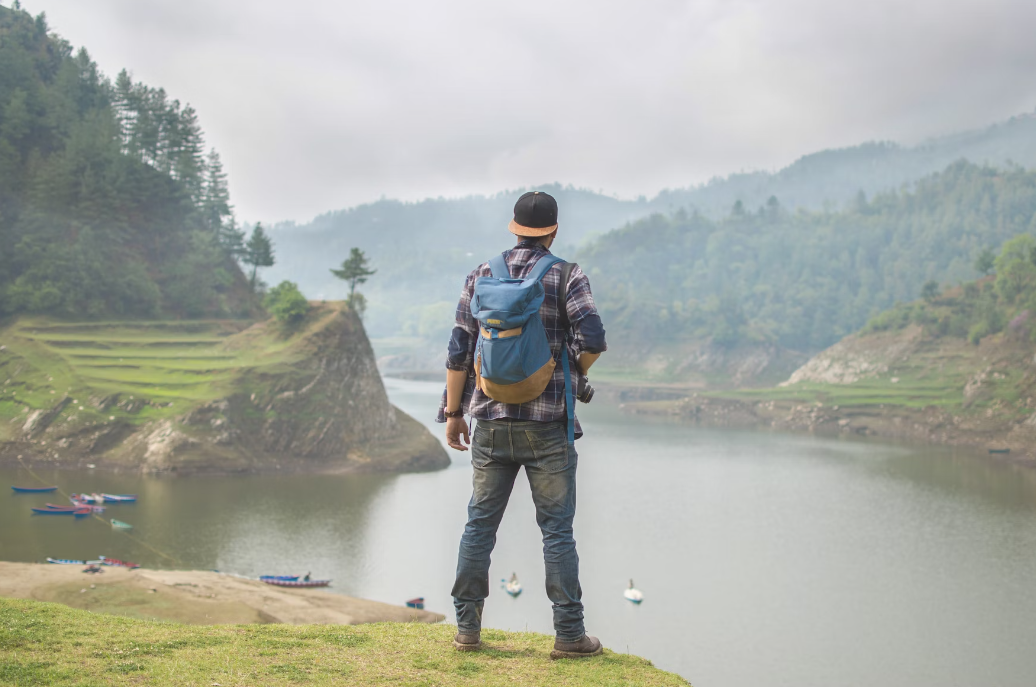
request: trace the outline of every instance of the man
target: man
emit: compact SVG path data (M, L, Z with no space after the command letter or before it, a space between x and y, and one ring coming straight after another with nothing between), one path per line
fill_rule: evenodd
M577 452L568 437L562 347L568 346L569 359L577 363L571 371L572 389L606 348L604 330L592 297L588 277L576 266L570 267L565 303L558 302L563 265L553 265L541 280L546 294L539 312L556 366L542 395L521 405L492 401L474 382L474 357L480 329L469 308L477 279L493 275L489 263L484 263L468 275L456 313L456 322L448 348L447 384L437 421L445 422L448 446L462 452L472 448L473 491L468 508L468 521L461 540L456 581L452 591L459 627L453 645L462 652L481 649L480 634L483 605L489 591L488 570L498 528L520 467L525 466L542 534L546 576L546 592L553 605L556 638L552 659L601 655L601 642L585 634L576 549L572 526L575 511ZM516 246L503 254L512 278L528 277L538 260L547 255L558 230L558 210L556 200L546 193L530 192L518 198L509 230L519 238ZM470 440L464 417L465 409L478 422ZM567 315L569 327L564 329L561 307ZM581 436L578 420L574 420L576 437Z

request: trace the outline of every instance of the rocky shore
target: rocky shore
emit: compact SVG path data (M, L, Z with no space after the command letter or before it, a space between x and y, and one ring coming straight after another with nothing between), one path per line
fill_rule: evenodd
M893 405L859 406L826 405L819 402L806 403L782 400L752 401L718 398L699 393L676 401L636 401L623 404L624 411L636 414L666 415L703 427L757 429L809 433L827 436L864 436L897 440L973 447L987 454L991 448L996 457L1036 467L1036 422L1006 423L995 415L958 415L936 407L914 408Z

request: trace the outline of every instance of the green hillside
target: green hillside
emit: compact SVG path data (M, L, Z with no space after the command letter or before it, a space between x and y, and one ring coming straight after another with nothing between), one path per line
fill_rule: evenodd
M0 683L19 685L93 685L126 684L171 685L282 685L295 684L368 686L384 684L501 686L505 685L672 686L689 684L679 676L659 670L642 658L608 651L599 658L571 661L550 661L553 638L532 633L488 630L482 634L487 648L480 652L456 653L451 644L455 626L414 623L389 623L354 626L296 626L274 625L192 626L100 615L47 603L0 599Z
M863 329L814 356L781 384L774 387L702 392L676 401L658 401L632 406L640 411L669 413L709 425L744 425L829 433L874 435L959 444L1011 451L1012 459L1036 461L1036 368L1033 355L1036 333L1036 238L1024 233L1006 242L999 256L984 255L979 266L996 274L943 290L934 281L924 285L924 298L898 305L872 318Z
M62 465L84 460L102 466L148 471L253 471L271 469L306 471L333 470L424 470L450 464L440 444L419 423L391 406L374 363L373 354L358 317L342 303L315 304L303 320L289 330L272 319L255 322L235 320L156 321L71 323L38 316L22 316L0 327L0 461L22 455L41 464Z
M709 338L722 346L768 341L793 350L816 351L859 329L873 316L900 301L913 300L927 281L947 284L976 278L973 263L979 254L1036 225L1036 173L1017 168L999 169L961 162L920 181L912 190L859 198L853 207L841 212L789 212L776 199L756 212L740 207L720 222L688 213L648 218L606 235L574 256L590 273L609 334L642 346L657 340Z
M808 154L781 170L738 173L689 188L665 190L652 199L621 200L587 190L552 184L537 186L559 199L561 228L555 252L564 257L588 261L626 239L597 239L632 222L633 234L669 221L685 230L689 218L700 216L710 227L709 251L721 262L739 263L744 249L729 219L737 203L752 231L779 242L794 237L757 220L773 197L788 220L804 209L814 218L807 223L821 231L855 231L854 213L862 199L890 198L961 160L997 168L1036 167L1036 115L1023 115L986 128L927 141L917 146L875 143ZM278 264L269 271L272 281L295 280L310 297L344 298L346 287L326 270L341 261L353 245L365 249L379 268L379 275L367 285L369 329L375 337L415 337L442 347L449 326L440 322L452 307L465 274L478 262L508 246L505 228L519 190L488 196L431 199L410 203L387 199L324 214L306 223L282 223L272 230L279 249ZM839 324L838 331L820 331L808 350L815 350L860 326L870 315L914 294L926 278L952 280L973 278L967 268L973 256L964 254L959 265L920 255L926 276L900 292L883 293L877 288L873 302L865 296L853 305L852 321ZM751 293L731 291L729 298L751 311ZM981 236L989 227L978 226L979 245L1000 245L998 235ZM801 257L814 264L829 258L822 250ZM796 311L794 329L813 328ZM707 327L709 336L727 334L715 323ZM809 311L814 303L790 303L793 310ZM958 226L955 243L973 230ZM680 259L688 258L680 244L671 247ZM673 220L648 219L651 215L674 216ZM721 240L719 234L733 232L731 241ZM810 272L823 266L808 264ZM680 273L680 284L689 275Z
M10 418L26 410L51 408L57 394L93 400L79 412L79 420L87 424L111 418L136 424L182 412L190 405L211 401L229 393L237 373L244 367L275 364L294 339L278 337L273 329L253 348L235 350L227 345L228 338L250 326L248 321L117 322L65 323L26 316L0 332L7 350L0 354L0 376L11 375L3 387L0 413Z
M75 318L249 316L259 309L235 259L241 254L241 233L235 228L221 162L214 150L207 154L196 111L169 96L164 90L133 82L125 70L113 81L102 75L85 49L75 51L66 41L50 33L44 15L33 17L23 10L0 7L0 246L0 314L41 313Z

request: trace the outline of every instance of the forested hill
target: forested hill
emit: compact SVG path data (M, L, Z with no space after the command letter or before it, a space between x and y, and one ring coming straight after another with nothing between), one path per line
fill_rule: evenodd
M113 83L100 73L84 48L75 53L67 42L48 32L45 16L0 7L0 315L29 312L78 317L130 317L228 315L251 311L254 301L234 257L240 237L233 224L225 176L215 151L205 156L203 136L194 110L157 89L133 82L124 70Z
M750 211L764 205L771 196L777 197L786 208L822 209L826 204L833 209L852 203L860 191L867 195L899 189L962 159L978 164L1005 166L1012 163L1028 168L1036 167L1036 114L1024 114L985 128L932 139L915 146L905 146L890 142L871 142L847 148L825 150L803 156L792 164L776 172L746 172L715 179L701 186L664 191L651 201L652 207L663 212L683 207L713 218L725 216L738 201Z
M415 203L385 200L319 216L308 225L280 224L270 230L278 251L277 264L266 273L273 283L285 278L296 282L310 298L340 298L347 294L348 286L328 271L338 266L354 246L364 249L379 273L363 288L370 304L365 324L374 337L402 333L448 336L450 316L465 275L479 262L504 249L512 237L506 230L519 190L488 197L476 196L460 199L430 199ZM602 232L651 213L646 201L623 201L572 187L548 186L536 187L557 197L561 208L560 254L594 232Z
M960 162L917 183L913 190L880 194L868 201L861 197L853 207L841 212L789 212L776 201L757 212L735 212L718 222L687 212L644 219L603 237L574 256L589 272L611 338L644 347L656 342L709 339L726 348L753 342L769 342L800 351L817 351L862 327L869 317L899 301L914 300L928 280L948 285L977 277L974 264L984 249L996 249L1015 235L1036 230L1036 173L1017 168L999 169Z
M487 197L443 198L407 203L388 199L322 215L307 224L282 223L271 231L278 248L278 263L266 275L274 282L291 278L311 297L335 298L344 296L348 287L327 271L342 261L352 246L364 248L380 272L364 288L370 305L366 322L373 336L408 334L441 339L462 280L475 262L507 246L506 225L519 190ZM736 174L697 187L664 191L653 199L621 200L589 191L555 185L539 186L559 199L561 227L556 252L567 258L577 252L573 249L629 222L657 214L670 215L683 210L685 219L697 214L722 225L736 204L744 215L753 215L773 197L788 215L801 208L817 212L853 212L853 208L875 194L899 191L961 159L1004 168L1011 161L1028 168L1036 167L1036 116L1023 115L978 131L941 138L911 148L890 143L872 143L807 155L780 171ZM871 308L888 304L887 295L874 294L878 306L863 296L848 332L864 321ZM843 325L814 337L804 334L809 341L828 342ZM953 273L955 279L972 276L958 266ZM895 293L898 298L912 298L917 292ZM796 326L807 316L799 314ZM904 278L911 289L915 282Z

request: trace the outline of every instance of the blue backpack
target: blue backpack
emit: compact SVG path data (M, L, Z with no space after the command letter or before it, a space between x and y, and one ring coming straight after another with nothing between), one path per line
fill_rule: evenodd
M508 404L518 404L532 401L541 395L552 378L556 366L539 312L545 296L542 279L551 267L565 261L553 255L545 255L536 262L529 276L524 279L513 279L502 253L489 260L492 277L481 277L476 280L470 305L471 313L481 326L475 356L476 386L491 399ZM560 356L564 374L569 444L574 441L574 412L566 332ZM562 322L567 324L565 303L559 302ZM563 283L558 296L567 290Z

